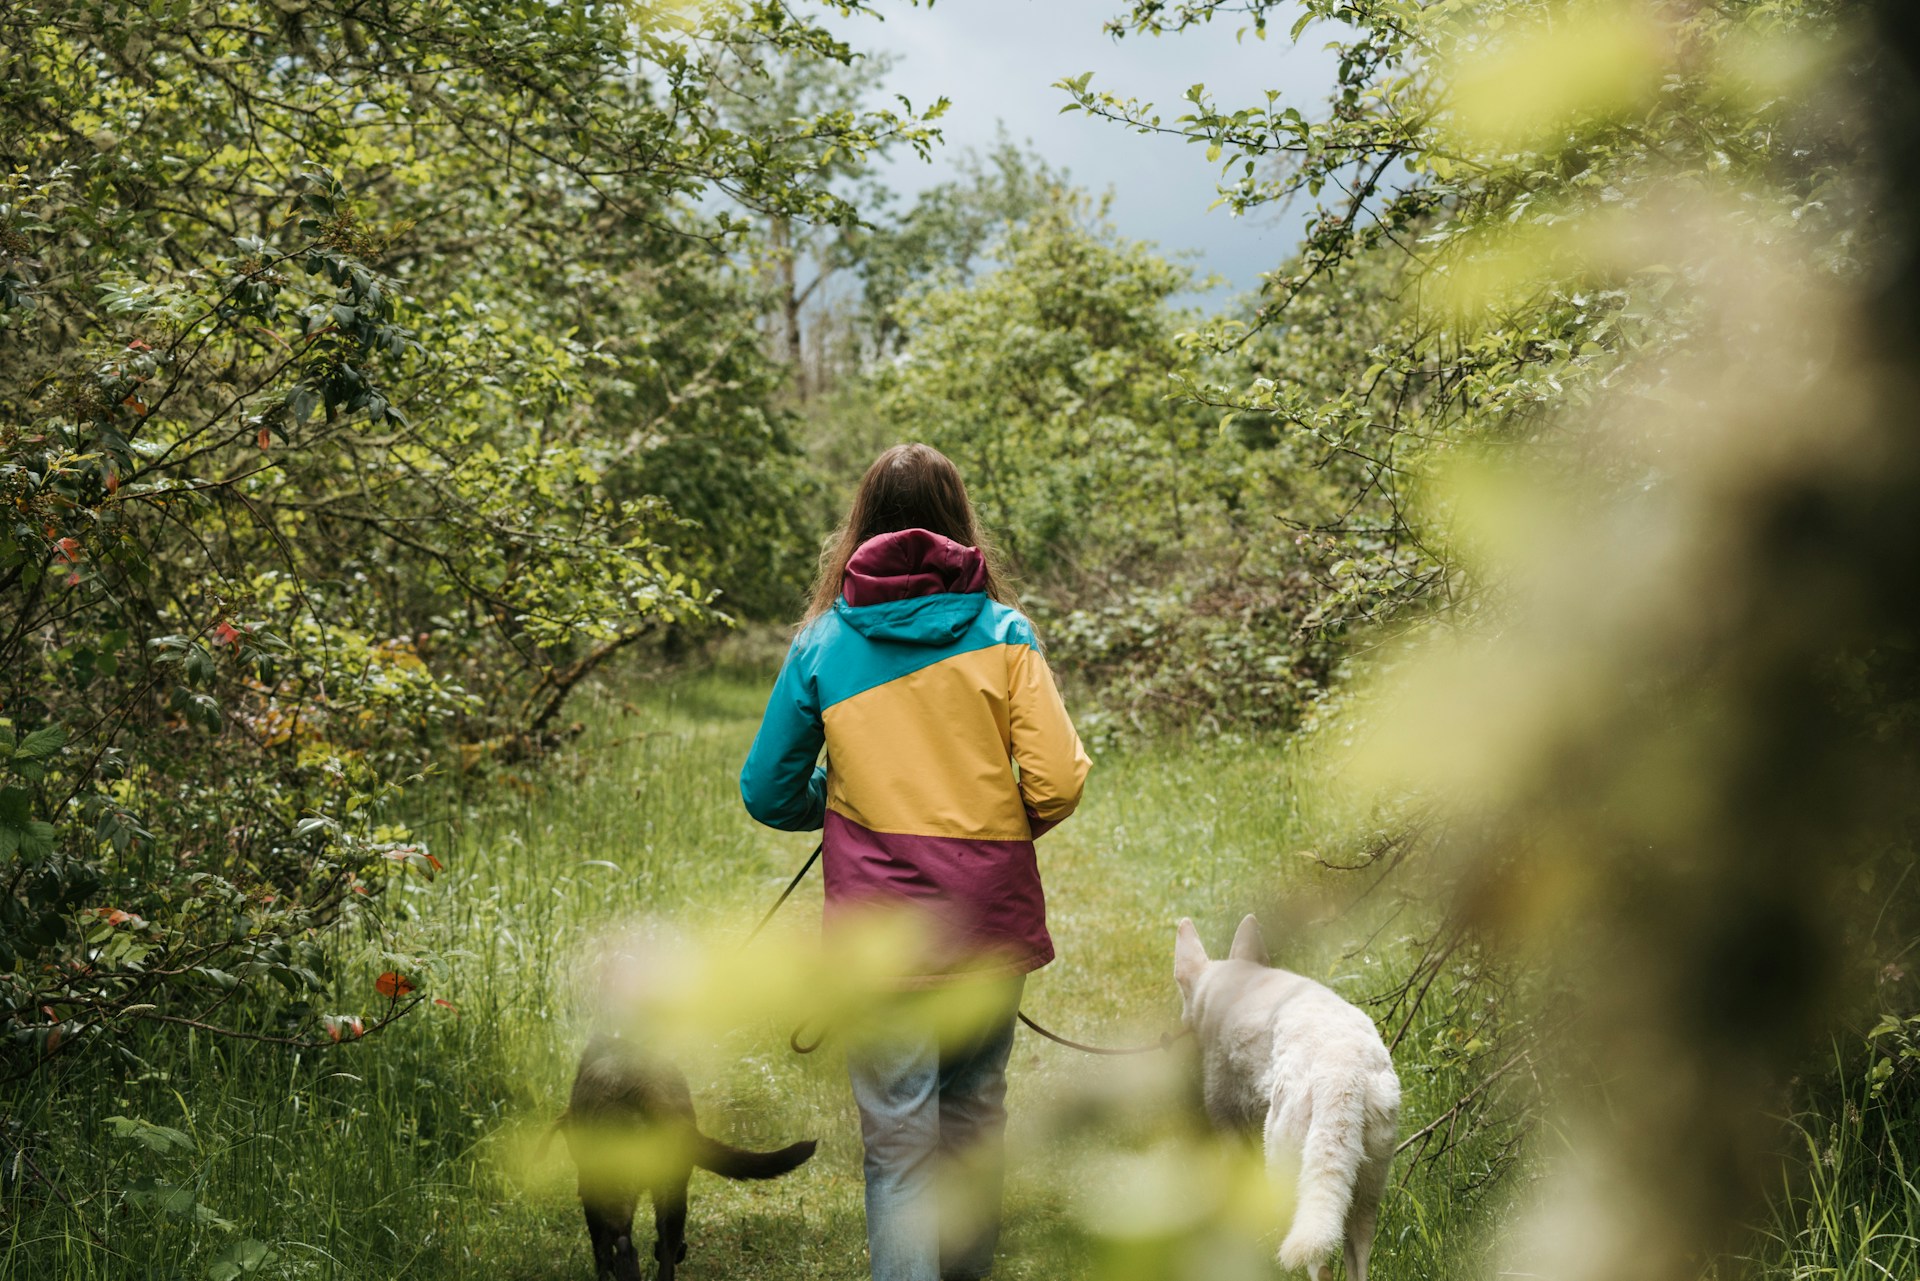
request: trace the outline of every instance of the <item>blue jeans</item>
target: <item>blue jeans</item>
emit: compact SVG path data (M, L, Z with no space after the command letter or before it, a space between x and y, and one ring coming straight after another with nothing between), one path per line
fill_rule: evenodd
M927 1009L936 993L909 998L889 1021L885 1031L848 1048L848 1064L865 1146L866 1213L872 1281L976 1281L989 1275L998 1238L1004 1169L1005 1075L1024 978L994 982L980 993L993 1012L963 1036L943 1045Z

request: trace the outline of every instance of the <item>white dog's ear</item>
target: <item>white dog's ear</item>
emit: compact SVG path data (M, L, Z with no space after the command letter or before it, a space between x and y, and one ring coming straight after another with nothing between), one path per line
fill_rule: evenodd
M1181 918L1177 927L1174 954L1174 973L1176 980L1183 988L1191 985L1197 978L1209 960L1196 928L1190 918Z
M1248 961L1261 965L1268 965L1269 958L1258 919L1250 913L1242 921L1236 931L1229 953L1231 959Z

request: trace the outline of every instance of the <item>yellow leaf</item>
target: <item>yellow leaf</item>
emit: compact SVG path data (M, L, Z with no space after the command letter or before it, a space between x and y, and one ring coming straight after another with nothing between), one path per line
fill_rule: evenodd
M1498 152L1549 147L1554 138L1588 121L1628 114L1653 102L1671 54L1670 33L1647 13L1610 7L1517 34L1455 68L1452 123L1466 142Z

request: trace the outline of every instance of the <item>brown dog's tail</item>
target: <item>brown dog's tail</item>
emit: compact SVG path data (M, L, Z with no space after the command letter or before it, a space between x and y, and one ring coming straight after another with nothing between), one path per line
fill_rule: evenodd
M772 1152L756 1152L737 1148L696 1132L693 1149L693 1162L699 1167L726 1178L738 1180L770 1179L786 1174L811 1158L817 1147L816 1140L804 1140Z
M570 1119L570 1112L563 1111L542 1133L536 1142L532 1154L532 1162L537 1165L547 1160L554 1138L565 1131Z

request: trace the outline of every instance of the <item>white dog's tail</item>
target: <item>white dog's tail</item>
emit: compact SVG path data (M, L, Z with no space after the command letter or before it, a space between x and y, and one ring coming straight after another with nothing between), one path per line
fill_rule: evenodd
M1356 1179L1366 1157L1365 1134L1373 1072L1359 1072L1313 1092L1310 1117L1302 1154L1294 1220L1277 1253L1280 1264L1287 1269L1305 1268L1326 1260L1341 1248Z

